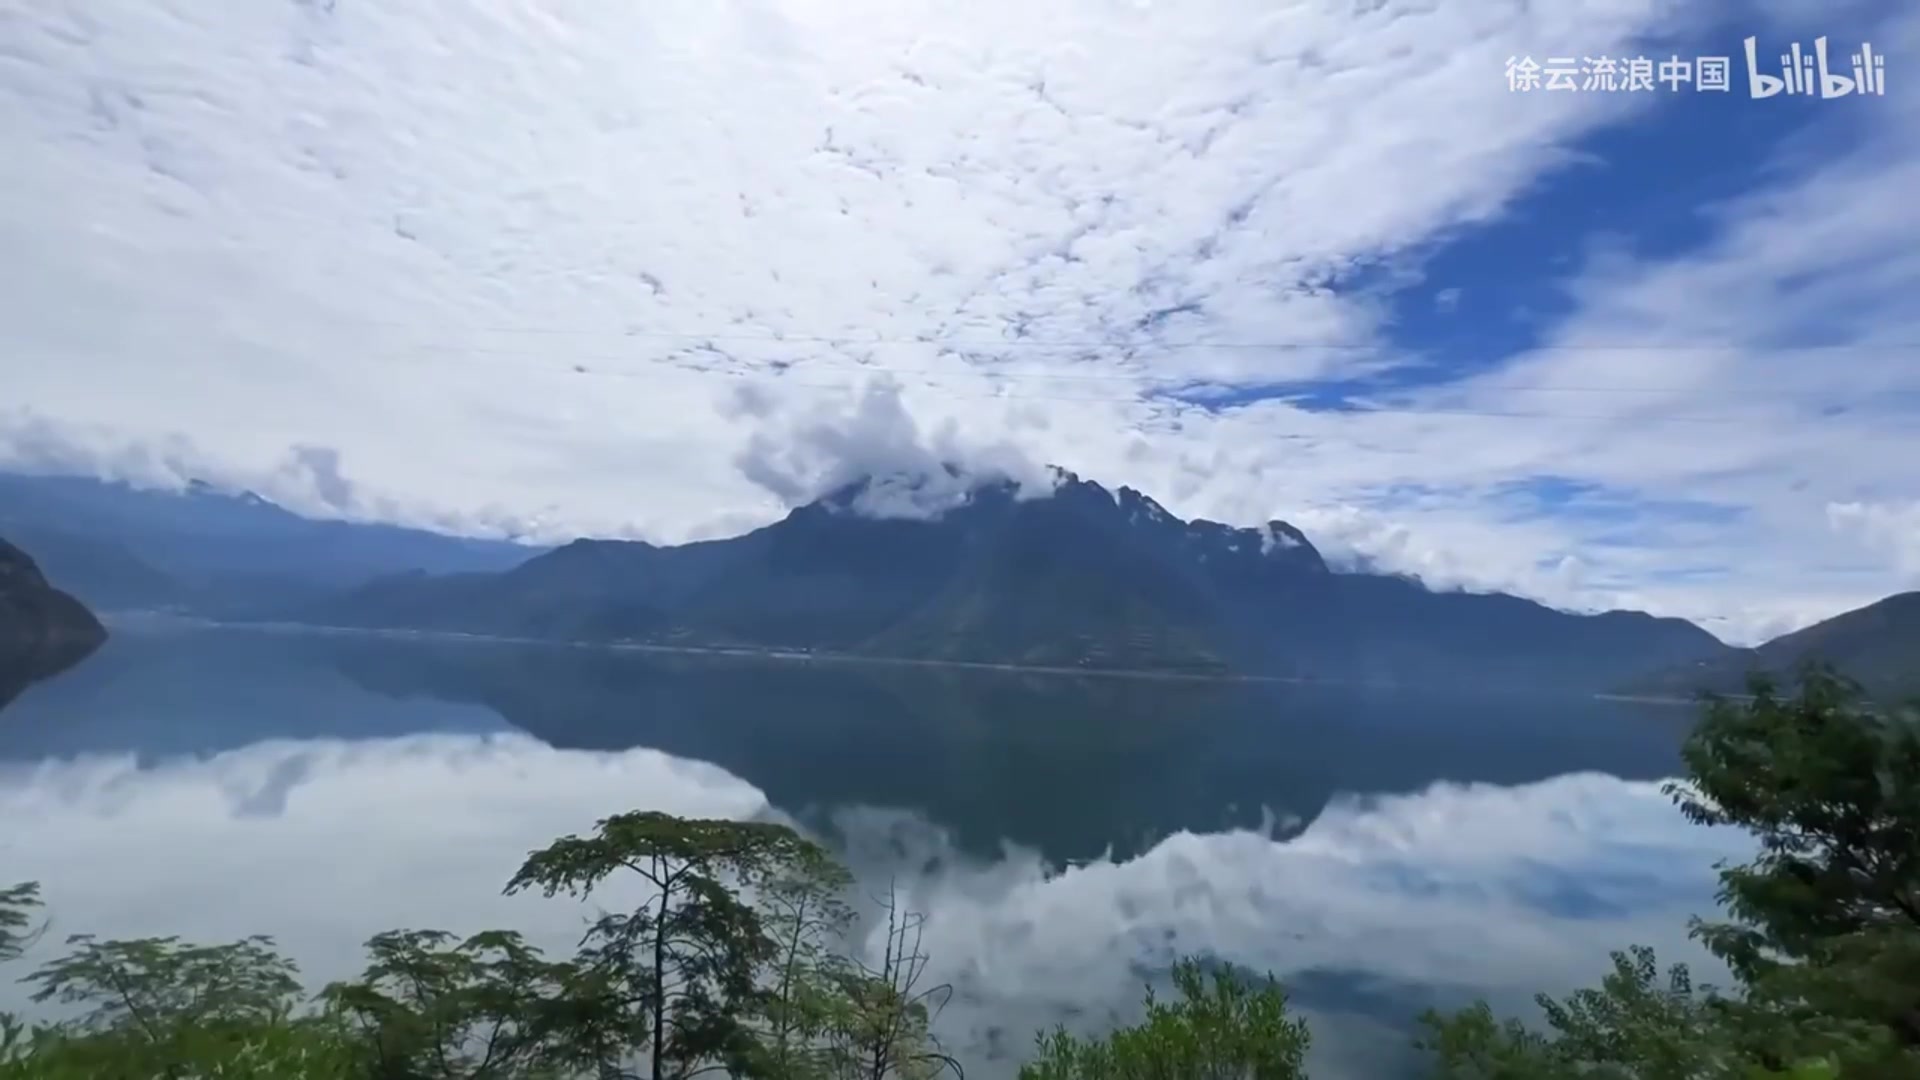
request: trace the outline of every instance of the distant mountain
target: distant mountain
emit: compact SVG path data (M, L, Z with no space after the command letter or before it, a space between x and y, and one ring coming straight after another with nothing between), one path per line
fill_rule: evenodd
M87 656L106 638L104 628L79 601L52 586L29 555L6 540L0 538L0 707L6 704L31 682L56 674Z
M1727 648L1693 624L1634 613L1571 615L1511 596L1435 593L1400 577L1334 573L1302 532L1279 520L1254 529L1179 519L1133 488L1113 491L1063 472L1052 494L1028 498L1010 484L988 484L933 520L876 519L860 512L876 480L853 484L743 537L679 546L580 540L502 573L398 575L298 611L300 620L337 625L445 630L510 637L815 650L881 657L1037 666L1249 673L1383 683L1524 682L1574 688L1608 687L1635 671L1717 655Z
M507 542L456 537L387 525L314 520L297 515L251 493L224 493L198 482L181 491L143 490L90 478L0 474L0 531L33 550L49 576L94 608L104 611L170 609L213 615L244 614L310 601L370 578L416 570L438 573L503 570L545 550Z
M1807 661L1825 662L1861 684L1868 694L1882 701L1920 696L1920 591L1897 594L1785 635L1754 648L1732 650L1721 656L1660 671L1626 684L1621 690L1631 694L1691 696L1700 692L1733 693L1743 690L1749 673L1759 672L1787 680Z

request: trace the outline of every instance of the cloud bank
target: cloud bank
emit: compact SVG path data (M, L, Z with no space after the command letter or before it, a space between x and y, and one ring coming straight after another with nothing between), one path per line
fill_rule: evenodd
M1919 17L1886 4L1531 4L1056 3L577 3L560 12L514 5L257 4L213 16L184 3L30 1L8 20L0 89L0 312L10 331L0 370L0 466L76 468L159 483L184 473L260 490L303 510L475 531L684 539L748 528L857 466L913 473L964 444L1005 463L1047 462L1153 493L1176 513L1242 523L1295 520L1328 546L1449 585L1516 589L1566 607L1642 606L1745 639L1917 583L1892 546L1827 527L1826 506L1914 501L1915 379L1915 103L1893 79L1886 99L1784 106L1758 125L1737 183L1673 154L1703 131L1743 129L1771 103L1725 98L1671 142L1622 158L1607 137L1658 128L1680 97L1509 93L1501 72L1509 55L1735 52L1744 33L1865 35L1890 56L1914 55ZM1568 207L1530 217L1527 200L1600 173L1654 201L1686 200L1688 243L1636 234ZM1518 221L1532 247L1580 239L1565 263L1437 269L1446 252ZM1535 279L1549 283L1551 317L1477 306ZM1445 358L1409 328L1415 308L1467 343Z

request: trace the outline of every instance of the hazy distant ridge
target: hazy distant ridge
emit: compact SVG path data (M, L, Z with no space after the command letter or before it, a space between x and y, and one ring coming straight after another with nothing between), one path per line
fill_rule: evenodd
M1731 650L1720 656L1648 674L1621 687L1625 693L1670 696L1689 696L1702 691L1728 693L1742 691L1749 673L1760 672L1784 679L1806 662L1828 663L1859 683L1872 695L1883 700L1920 695L1920 591L1898 594L1785 635L1754 648Z
M183 491L145 490L83 477L0 474L0 533L32 553L48 577L98 611L167 609L214 615L255 614L313 600L376 576L415 569L439 573L506 569L544 550L507 542L447 536L398 526L305 518L250 493L226 493L198 483Z

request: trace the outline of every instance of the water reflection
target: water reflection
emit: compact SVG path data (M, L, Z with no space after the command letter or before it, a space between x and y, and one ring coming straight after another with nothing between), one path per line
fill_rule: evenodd
M275 738L371 738L430 731L485 732L509 729L497 713L481 705L425 699L402 700L369 691L336 665L325 639L278 634L116 627L114 635L91 658L57 678L35 685L0 712L0 760L33 760L105 752L133 752L145 760L234 749Z
M1140 985L1181 953L1211 953L1283 975L1315 1025L1317 1077L1392 1077L1407 1064L1407 1020L1422 1008L1482 995L1520 1011L1537 989L1568 989L1600 974L1608 949L1642 941L1681 956L1686 915L1711 906L1711 865L1735 840L1685 825L1658 791L1688 717L1562 700L1371 697L1325 688L1032 677L865 666L750 663L575 650L227 633L121 634L82 668L26 692L0 719L0 881L42 879L61 933L277 935L315 982L356 972L362 940L384 928L516 926L552 949L569 949L587 911L567 902L498 895L524 851L623 809L791 821L839 850L870 891L894 885L925 914L933 977L957 989L939 1028L977 1077L1003 1074L1042 1023L1100 1027L1134 1015Z
M957 987L942 1033L988 1076L1045 1021L1097 1024L1131 1012L1139 981L1185 951L1218 954L1290 977L1323 1036L1321 1063L1337 1076L1377 1050L1395 1056L1405 1036L1378 1037L1425 1003L1485 992L1517 1008L1535 988L1573 985L1594 976L1607 948L1638 940L1676 949L1685 913L1709 903L1709 863L1726 852L1724 836L1682 825L1653 786L1585 773L1517 787L1440 784L1413 795L1337 799L1296 835L1280 840L1252 831L1174 834L1136 856L1049 873L1039 852L1014 846L990 859L960 851L940 824L896 807L839 807L833 814L841 851L869 888L897 882L909 905L925 912L934 976ZM652 751L566 752L523 736L428 735L373 741L284 741L142 767L130 756L96 756L0 768L0 817L12 824L4 849L5 877L44 880L59 929L220 939L257 931L275 933L316 981L353 972L356 943L384 927L517 925L548 947L566 948L584 912L569 903L497 895L523 851L610 812L638 807L737 818L784 816L757 788L717 767Z
M914 810L949 827L961 849L988 857L1010 840L1063 860L1135 853L1174 831L1299 825L1341 793L1412 793L1437 780L1518 785L1580 770L1655 780L1673 772L1686 715L1672 710L1645 712L1574 699L1370 696L1333 688L1029 676L862 665L759 663L575 649L432 644L375 639L199 634L114 642L79 673L31 691L0 719L0 757L37 758L109 749L158 754L234 749L265 738L398 735L427 730L484 731L511 725L557 747L604 750L642 746L721 765L815 827L829 828L834 807L874 804Z

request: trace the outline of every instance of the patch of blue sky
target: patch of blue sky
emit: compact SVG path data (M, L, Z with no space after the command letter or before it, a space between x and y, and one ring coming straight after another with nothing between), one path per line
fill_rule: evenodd
M1722 234L1726 205L1791 182L1856 136L1861 127L1848 114L1858 103L1784 96L1755 101L1747 92L1742 40L1753 27L1730 19L1684 42L1667 43L1650 57L1726 55L1731 59L1730 88L1725 93L1657 84L1652 105L1564 146L1565 154L1494 216L1445 231L1413 249L1355 273L1333 287L1349 295L1368 297L1384 307L1383 347L1406 361L1364 377L1246 387L1206 399L1214 409L1279 397L1304 408L1332 411L1366 409L1372 399L1486 374L1548 341L1557 326L1578 310L1573 286L1597 259L1643 264L1678 259L1708 247ZM1791 345L1814 345L1830 336L1827 327L1800 326ZM1537 97L1515 93L1514 108L1526 108ZM1850 42L1848 25L1834 26L1835 39Z

